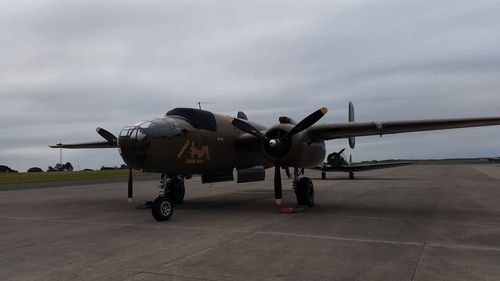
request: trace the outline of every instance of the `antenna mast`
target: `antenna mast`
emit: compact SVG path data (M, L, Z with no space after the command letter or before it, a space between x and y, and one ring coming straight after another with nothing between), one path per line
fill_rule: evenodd
M198 102L197 103L200 110L202 109L202 106L200 105L205 104L215 104L213 103L200 101Z

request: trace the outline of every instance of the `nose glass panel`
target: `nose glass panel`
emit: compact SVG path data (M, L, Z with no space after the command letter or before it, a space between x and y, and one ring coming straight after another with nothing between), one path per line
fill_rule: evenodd
M137 126L131 126L129 127L125 127L121 132L118 140L119 142L120 152L124 160L129 164L136 166L141 164L145 162L148 156L150 145L150 141L147 135L141 127Z

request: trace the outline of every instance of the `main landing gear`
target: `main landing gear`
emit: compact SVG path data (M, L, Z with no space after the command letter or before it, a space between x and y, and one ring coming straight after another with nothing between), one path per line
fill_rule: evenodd
M185 194L184 177L182 176L177 176L162 174L159 189L159 196L153 201L151 209L152 214L156 221L164 221L169 220L172 215L174 211L174 203L178 204L183 202Z
M299 170L298 168L294 168L293 179L293 188L296 194L297 202L299 206L305 206L310 207L314 205L314 189L313 184L310 178L306 177L299 178L305 173L303 169Z

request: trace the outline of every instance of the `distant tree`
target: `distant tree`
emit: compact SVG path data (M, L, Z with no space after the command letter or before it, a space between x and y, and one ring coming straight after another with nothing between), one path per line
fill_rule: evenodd
M120 167L120 169L128 169L128 166L124 164L123 163Z
M67 162L67 163L63 165L63 170L66 171L73 171L73 167L71 163L69 162Z
M29 173L43 172L43 170L41 168L37 167L33 167L29 169L26 171Z
M100 170L102 171L109 170L115 170L119 168L115 166L113 167L101 166Z
M16 173L19 171L14 170L9 167L4 165L0 165L0 173Z
M63 164L57 163L54 167L50 166L49 166L47 171L49 172L62 171L73 171L73 167L71 163L69 162L65 163L67 164Z
M6 173L10 171L11 170L8 166L2 165L0 165L0 172L2 173Z
M95 170L89 169L85 169L82 171L93 171Z

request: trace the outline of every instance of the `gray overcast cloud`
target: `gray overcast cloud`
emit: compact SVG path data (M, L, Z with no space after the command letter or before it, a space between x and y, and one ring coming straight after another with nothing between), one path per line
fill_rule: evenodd
M344 122L347 118L347 104L350 99L355 103L357 121L363 121L500 115L500 1L224 1L32 1L2 1L0 13L0 119L0 163L22 171L34 166L45 169L59 161L59 151L46 147L53 143L101 140L94 130L98 125L117 134L127 124L159 117L173 107L195 107L197 101L208 101L204 109L232 115L243 109L252 120L268 125L275 124L280 114L300 119L323 105L331 110L321 122ZM500 126L377 137L358 138L353 160L396 158L462 157L500 155ZM96 168L102 165L119 165L123 162L116 150L65 150L63 162L70 161L77 168ZM345 140L327 142L330 151L348 146Z

